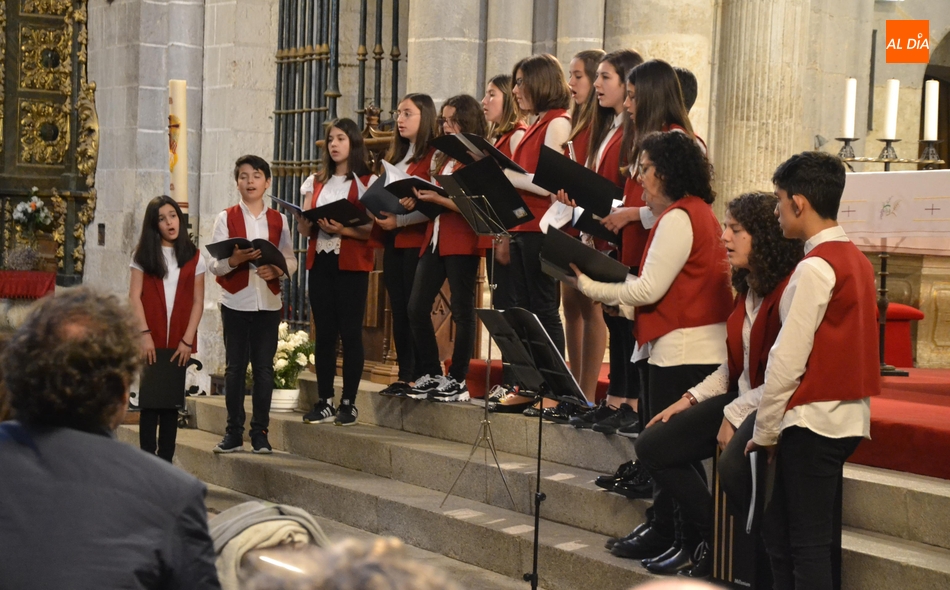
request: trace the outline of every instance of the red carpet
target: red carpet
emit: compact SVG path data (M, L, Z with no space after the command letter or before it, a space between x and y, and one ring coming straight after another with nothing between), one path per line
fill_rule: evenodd
M871 440L864 440L849 460L853 463L946 479L950 479L950 370L932 369L907 369L911 375L905 378L889 377L883 379L882 396L872 398ZM467 382L472 397L483 397L485 390L485 360L472 360ZM608 367L604 364L598 384L596 399L601 400L606 394ZM501 362L496 360L492 362L491 385L501 383Z

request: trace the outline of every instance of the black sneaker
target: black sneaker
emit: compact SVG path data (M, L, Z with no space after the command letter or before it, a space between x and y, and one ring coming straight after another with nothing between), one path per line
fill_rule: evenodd
M408 383L401 381L396 381L391 384L379 392L382 395L397 397L398 396L406 396L411 391L411 387Z
M638 423L639 419L637 414L632 407L626 404L621 404L618 411L603 419L595 423L592 428L595 432L599 432L605 434L615 434L619 428L627 426L633 423Z
M639 420L637 420L626 426L619 428L616 433L617 435L633 439L637 438L640 432L640 425Z
M358 410L352 402L348 400L342 400L337 410L336 417L333 423L338 426L349 426L354 424L357 422Z
M574 417L569 420L569 424L579 429L584 429L591 428L596 423L608 417L612 414L619 411L618 409L608 406L606 400L602 400L599 405L591 409L586 412Z
M418 379L407 394L407 396L413 399L428 399L430 393L447 384L447 378L441 375L425 375Z
M446 402L462 402L470 400L470 396L464 379L460 382L449 376L443 378L443 384L436 389L429 392L428 397L429 401Z
M273 451L268 439L266 430L263 431L250 434L250 436L254 454L271 454Z
M336 411L328 401L321 399L318 403L314 404L313 409L303 416L303 422L309 424L315 424L333 422Z
M213 453L231 453L243 450L243 436L239 434L227 433L219 444L213 448Z

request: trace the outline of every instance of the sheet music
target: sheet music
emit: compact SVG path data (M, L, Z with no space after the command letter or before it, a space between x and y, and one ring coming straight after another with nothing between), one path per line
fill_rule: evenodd
M411 175L399 169L395 166L384 159L382 161L384 172L384 174L382 178L384 183L383 186L387 186L397 181L411 178Z

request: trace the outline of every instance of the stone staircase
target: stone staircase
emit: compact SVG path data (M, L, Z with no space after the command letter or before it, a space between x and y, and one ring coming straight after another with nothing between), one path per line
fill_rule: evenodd
M489 452L482 446L465 465L479 430L482 409L470 404L440 404L376 395L381 386L364 381L357 402L360 423L350 427L303 424L300 414L271 414L270 441L277 452L269 457L243 453L216 456L210 451L224 433L226 413L223 397L188 398L188 405L195 430L180 430L175 462L204 481L256 497L299 506L318 516L372 533L398 536L410 545L518 580L531 569L537 434L537 420L517 415L491 414L491 430L511 498ZM598 474L613 472L620 463L632 458L632 446L627 439L544 423L540 487L547 497L541 508L539 568L541 586L550 590L585 588L624 589L652 578L637 562L613 557L602 547L606 537L624 535L642 520L647 501L632 501L596 488L593 481ZM844 485L843 584L845 590L950 588L950 482L860 466L847 466ZM135 427L122 427L121 438L136 443ZM445 496L459 472L461 476L450 498ZM305 383L303 394L309 394L313 383ZM301 395L303 406L310 395Z

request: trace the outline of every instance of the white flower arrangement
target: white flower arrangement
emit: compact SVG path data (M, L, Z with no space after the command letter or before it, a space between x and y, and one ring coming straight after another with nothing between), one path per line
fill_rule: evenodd
M31 197L27 200L19 203L14 209L12 217L14 221L24 235L31 238L34 236L37 228L49 226L53 220L51 213L42 200L37 194L39 189L34 186L31 190Z
M297 389L299 373L309 364L314 362L314 345L306 331L291 332L288 322L281 322L278 331L278 344L274 359L274 387L278 389ZM247 379L249 386L252 381L252 372L248 366Z

